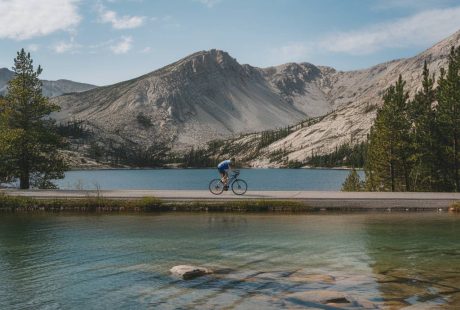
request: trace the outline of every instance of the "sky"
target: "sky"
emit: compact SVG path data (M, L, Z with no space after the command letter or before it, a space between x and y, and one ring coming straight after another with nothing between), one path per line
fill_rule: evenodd
M318 65L327 65L343 71L364 68L389 60L413 56L460 29L460 0L182 0L0 0L0 67L11 68L16 52L22 48L30 52L35 64L40 64L44 70L41 78L53 80L62 78L99 85L106 85L133 78L155 70L197 51L213 49L220 49L226 51L240 62L259 67L266 67L291 62L308 62Z

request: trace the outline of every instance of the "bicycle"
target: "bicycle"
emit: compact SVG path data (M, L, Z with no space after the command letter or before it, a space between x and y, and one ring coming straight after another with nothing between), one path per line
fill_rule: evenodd
M232 174L229 178L227 183L232 190L234 194L238 195L242 195L246 193L247 189L247 182L241 179L238 179L239 174L240 174L239 170L234 170ZM217 195L221 195L224 190L225 185L224 184L221 179L213 179L209 184L209 189L212 194Z

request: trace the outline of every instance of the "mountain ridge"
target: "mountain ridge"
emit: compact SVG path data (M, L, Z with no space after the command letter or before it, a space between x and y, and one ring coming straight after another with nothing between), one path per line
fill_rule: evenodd
M279 167L290 161L299 162L306 162L313 154L320 155L331 153L344 144L353 145L365 141L376 115L377 108L383 104L382 96L386 88L395 83L400 73L406 82L407 89L411 98L421 86L422 70L425 60L431 72L438 76L441 67L447 66L447 59L451 48L460 44L460 30L449 37L437 43L430 48L412 57L389 61L366 69L351 71L335 71L327 77L334 86L327 91L327 87L323 89L335 106L334 111L324 116L321 121L305 127L298 128L288 135L257 151L257 156L253 153L261 134L255 134L232 140L233 149L241 149L237 146L245 145L244 149L248 151L240 154L240 158L247 157L249 166L258 167ZM283 156L273 156L283 152ZM249 156L256 156L251 160ZM219 154L224 157L228 154Z
M83 93L66 95L54 99L62 106L62 111L54 116L59 120L75 118L88 120L88 125L99 128L102 136L111 136L115 133L120 133L121 140L131 139L138 144L152 145L156 142L167 143L179 149L201 144L217 137L225 138L238 133L268 129L274 126L285 126L310 116L318 116L332 109L325 98L312 98L308 101L297 100L300 94L285 95L276 85L276 78L270 80L271 76L262 69L246 65L241 65L226 52L218 50L197 52L162 68L133 79L87 91ZM141 114L148 118L155 126L146 128L136 123L136 117ZM313 84L308 91L321 95Z
M374 119L377 108L382 104L382 94L402 73L411 96L419 89L423 63L427 60L430 72L439 72L440 67L445 66L450 47L460 42L460 30L414 57L388 61L362 70L342 71L326 66L318 66L308 63L290 63L260 69L247 64L241 64L226 52L219 50L199 51L168 65L133 79L79 93L65 95L52 99L63 107L55 116L58 120L82 119L97 133L99 142L104 146L108 141L122 146L125 142L144 148L160 145L179 151L193 147L203 147L209 140L222 139L239 143L235 136L292 125L309 118L323 116L320 122L299 129L284 138L274 142L260 150L258 157L248 162L253 166L278 166L287 161L303 161L313 154L325 154L331 152L341 145L358 143L365 140ZM282 151L286 154L279 162L270 161L271 154ZM250 144L241 156L253 153ZM255 144L260 134L255 133L253 137ZM250 139L245 135L246 143Z
M43 95L49 97L53 97L61 95L65 93L80 92L92 89L98 86L90 84L77 82L71 80L65 79L59 79L57 80L42 80L42 89ZM0 95L6 94L7 90L7 85L8 81L14 77L14 72L6 68L0 68Z

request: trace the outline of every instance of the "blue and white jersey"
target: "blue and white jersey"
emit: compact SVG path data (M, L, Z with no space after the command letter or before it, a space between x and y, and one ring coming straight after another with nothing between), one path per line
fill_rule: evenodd
M228 170L230 167L231 160L226 160L222 161L222 162L217 165L219 166L217 166L219 170Z

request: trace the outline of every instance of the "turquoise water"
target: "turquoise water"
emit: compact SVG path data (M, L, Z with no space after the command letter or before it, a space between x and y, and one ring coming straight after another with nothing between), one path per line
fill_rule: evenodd
M0 309L277 309L308 306L331 309L317 303L310 295L319 296L326 293L344 293L351 306L397 309L412 305L458 309L460 305L460 216L444 213L291 215L201 214L168 214L149 215L0 215ZM171 275L168 270L177 264L194 264L210 267L218 273L188 281L181 280Z
M207 190L210 179L218 177L217 169L158 169L140 170L129 169L125 170L95 170L73 171L66 172L65 179L56 182L61 189L94 189L98 186L102 189L176 189ZM241 169L241 178L247 181L249 190L339 190L349 171L345 170L323 169Z

